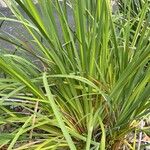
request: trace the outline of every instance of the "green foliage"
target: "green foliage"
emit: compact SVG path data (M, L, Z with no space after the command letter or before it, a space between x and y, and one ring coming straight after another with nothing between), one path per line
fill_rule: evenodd
M28 57L12 54L1 53L0 58L0 73L5 72L5 77L0 78L0 123L2 135L4 140L0 142L1 146L8 145L8 150L32 149L36 150L57 149L65 149L78 150L82 149L89 150L95 150L116 149L120 148L124 145L134 148L128 139L128 134L137 130L139 121L145 114L149 113L150 101L150 68L148 63L150 59L150 43L149 39L150 33L150 24L148 20L149 10L149 5L148 1L143 1L139 12L136 12L136 16L133 16L133 11L131 5L126 2L125 11L118 10L114 15L111 9L111 4L109 0L65 0L61 1L57 0L38 0L38 4L34 4L32 0L6 0L7 4L16 18L7 18L1 17L0 19L23 24L33 38L26 42L21 39L8 35L0 34L0 38L12 44L20 53L32 55L34 61ZM12 134L8 138L8 133ZM69 18L71 16L71 23Z

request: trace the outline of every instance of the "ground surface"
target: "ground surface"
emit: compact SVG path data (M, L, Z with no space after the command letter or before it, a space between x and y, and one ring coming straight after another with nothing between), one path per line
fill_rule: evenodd
M1 32L5 32L12 35L21 38L19 39L27 37L28 38L29 36L27 32L25 30L22 25L17 23L5 21L4 22L0 21L1 22L1 26L0 30ZM12 13L11 12L8 8L4 7L0 7L0 12L2 17L3 15L8 17L12 17ZM6 48L10 49L12 48L9 43L3 42L5 41L0 40L0 48L3 49L1 48Z
M1 19L0 22L0 32L4 32L3 31L20 39L20 40L27 41L32 39L28 33L21 24L5 21L3 23ZM5 6L3 2L2 4L2 0L0 0L0 17L5 16L10 18L14 16L13 15L10 10L6 7ZM10 49L14 50L15 48L10 45L10 44L5 42L0 39L0 50L2 50L4 48ZM70 26L73 30L74 25L73 20L73 18L71 14L70 9L68 9L69 13L68 18L70 25ZM58 27L59 25L59 22L57 16L56 18L55 16ZM59 28L59 30L60 36L62 32L61 31L60 27ZM24 12L23 14L25 15Z

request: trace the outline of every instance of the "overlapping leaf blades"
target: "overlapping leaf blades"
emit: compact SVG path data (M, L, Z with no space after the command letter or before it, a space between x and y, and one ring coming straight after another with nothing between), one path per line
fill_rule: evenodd
M124 16L122 12L115 13L115 17L111 11L110 0L104 0L93 1L89 0L65 0L61 2L57 0L39 0L37 6L30 0L12 0L6 2L20 23L22 23L29 32L33 39L26 44L20 39L12 38L10 43L20 47L19 49L31 54L38 60L39 64L36 66L34 62L27 63L28 59L20 56L1 54L0 59L0 68L6 73L6 78L0 78L1 114L1 124L4 128L8 123L12 132L12 137L5 140L3 144L10 143L8 149L14 148L19 146L22 149L54 149L68 148L73 149L113 149L124 144L124 139L127 134L136 129L138 123L133 124L134 120L139 121L139 119L149 111L150 99L150 75L150 68L148 64L150 57L150 45L149 38L150 32L149 23L147 19L147 13L149 9L149 5L148 0L144 2L139 13L133 18L131 9L129 3L125 6L129 11ZM19 113L11 106L22 107ZM6 37L2 39L10 42ZM12 21L16 19L5 19ZM72 20L69 19L70 15Z

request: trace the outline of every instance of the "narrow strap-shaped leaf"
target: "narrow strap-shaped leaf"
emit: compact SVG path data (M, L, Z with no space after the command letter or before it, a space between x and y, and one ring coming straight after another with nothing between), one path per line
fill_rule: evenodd
M43 81L44 85L47 95L49 102L53 110L57 120L64 135L64 136L66 139L71 150L76 150L76 148L67 129L64 122L63 123L63 118L61 114L57 105L56 104L52 94L49 88L46 74L45 72L43 76Z

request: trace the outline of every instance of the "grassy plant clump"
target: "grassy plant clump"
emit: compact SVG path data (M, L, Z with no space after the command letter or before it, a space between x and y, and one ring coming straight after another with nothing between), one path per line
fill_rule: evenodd
M22 24L32 38L25 42L22 38L18 38L3 32L0 33L0 38L10 43L16 49L18 53L4 53L0 50L0 72L2 75L0 82L0 148L19 150L23 149L40 150L66 149L75 150L101 150L136 149L139 130L139 122L150 112L150 68L149 64L150 58L150 32L149 11L150 5L148 0L143 0L140 6L140 10L133 14L133 9L131 4L132 0L126 0L123 6L113 13L110 0L39 0L37 5L31 0L6 0L7 5L11 10L15 17L10 18L2 17L0 19L12 22L16 22Z

